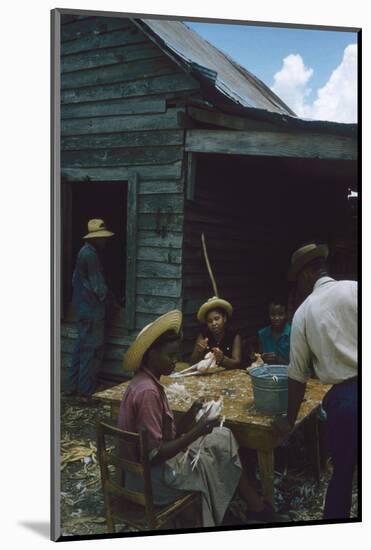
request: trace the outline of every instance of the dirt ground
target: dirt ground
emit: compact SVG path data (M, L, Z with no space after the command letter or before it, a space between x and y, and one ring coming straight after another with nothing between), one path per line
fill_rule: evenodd
M76 399L62 398L61 415L61 508L62 535L66 536L102 534L107 533L100 479L99 467L96 454L96 423L100 420L110 421L110 407L95 400L90 405L83 404ZM323 502L328 481L331 474L331 464L328 463L321 476L319 485L314 479L307 455L304 438L299 433L285 448L279 449L276 455L275 492L275 501L277 510L292 522L322 519ZM236 496L231 502L223 521L223 525L248 525L250 522L243 502ZM255 457L248 453L246 460L254 482L259 490L259 479L254 473ZM351 517L357 517L357 507L358 495L356 477L353 486L353 503ZM116 525L117 532L135 531L124 524Z

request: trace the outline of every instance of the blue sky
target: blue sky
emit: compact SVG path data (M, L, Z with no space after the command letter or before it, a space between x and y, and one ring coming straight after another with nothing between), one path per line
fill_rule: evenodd
M356 122L356 96L357 76L356 72L357 54L357 41L357 33L353 32L255 26L190 22L184 22L207 40L229 55L268 85L300 116L307 118L318 118L348 122ZM322 89L320 98L317 92Z

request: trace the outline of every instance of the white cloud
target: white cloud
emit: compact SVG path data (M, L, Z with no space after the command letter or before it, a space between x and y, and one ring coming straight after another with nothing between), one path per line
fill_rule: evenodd
M274 75L274 82L272 89L282 100L286 102L295 113L299 115L303 111L305 98L310 92L307 85L313 73L313 69L305 67L302 57L298 54L289 54L283 61L283 66L281 70Z
M357 44L351 44L345 48L342 62L332 73L326 84L317 91L316 97L313 103L308 103L307 98L311 90L308 85L314 70L306 67L302 58L299 54L290 54L283 61L282 69L274 75L274 82L272 89L299 117L320 120L328 120L340 122L357 122Z

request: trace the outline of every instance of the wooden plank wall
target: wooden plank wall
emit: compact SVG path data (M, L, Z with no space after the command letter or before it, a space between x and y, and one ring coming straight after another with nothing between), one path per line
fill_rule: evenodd
M220 296L230 301L235 309L232 324L240 329L244 338L252 336L268 322L268 302L276 295L286 295L288 291L286 275L292 251L306 241L331 242L341 234L345 226L346 190L351 181L328 176L329 168L324 161L304 161L300 159L290 160L270 157L264 158L215 155L197 155L195 192L194 199L186 202L183 260L184 306L184 354L189 353L199 329L196 314L200 305L213 294L202 252L200 235L204 232L210 259L216 279ZM314 168L320 164L326 176L321 176L321 168Z
M115 332L116 341L107 347L107 361L111 363L107 368L110 372L119 374L123 350L141 328L169 309L182 306L182 274L181 270L184 211L183 159L184 153L184 108L167 106L167 100L198 92L199 83L185 73L127 19L99 17L74 18L62 17L61 81L62 173L67 180L77 183L87 178L93 181L125 181L133 171L138 175L137 274L135 293L136 308L134 330L120 340ZM65 353L70 353L72 344L66 337Z

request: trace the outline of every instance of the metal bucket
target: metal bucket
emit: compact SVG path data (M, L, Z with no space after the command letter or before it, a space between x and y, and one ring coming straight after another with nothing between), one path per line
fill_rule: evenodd
M282 414L287 412L288 396L288 365L264 365L252 368L249 372L250 376L251 374L255 406L258 412L268 415Z

